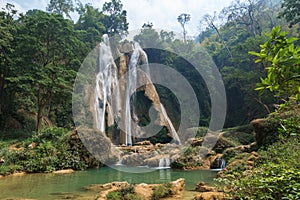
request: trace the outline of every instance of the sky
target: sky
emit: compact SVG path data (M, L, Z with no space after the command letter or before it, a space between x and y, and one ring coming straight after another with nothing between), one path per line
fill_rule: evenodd
M181 33L182 31L181 25L178 23L177 18L181 13L186 13L191 15L191 20L186 25L187 35L194 37L200 33L200 21L203 15L208 14L214 15L212 13L221 11L224 7L229 6L232 0L121 0L123 5L123 9L127 11L127 18L129 25L129 32L141 29L143 24L149 22L153 23L153 28L158 29L162 29L166 31L173 31L176 33ZM8 3L14 4L21 13L31 9L38 9L45 10L50 0L0 0L0 7L3 8ZM89 3L95 7L102 9L103 3L110 0L80 0L84 4ZM73 19L75 22L79 16L75 14L71 14Z

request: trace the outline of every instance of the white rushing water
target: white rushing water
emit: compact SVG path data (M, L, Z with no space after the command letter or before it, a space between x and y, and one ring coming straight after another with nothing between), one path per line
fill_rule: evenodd
M95 93L96 91L94 107L95 111L95 118L96 126L101 132L105 132L105 118L106 106L108 103L112 106L111 98L113 90L118 90L118 86L117 67L114 62L109 43L108 35L103 35L104 42L100 43L99 53L98 68L98 72L96 76L96 82ZM115 94L119 94L117 91Z
M125 97L120 97L118 77L118 69L113 58L108 36L104 34L103 39L104 41L100 43L99 52L98 67L96 76L95 97L94 105L96 126L101 132L105 132L106 119L105 118L108 107L111 115L115 117L122 117L121 111L125 112L125 120L121 120L125 122L125 145L133 145L132 137L136 136L138 119L135 110L134 102L137 100L135 94L138 76L137 69L140 58L143 57L144 65L144 73L150 82L151 82L149 65L147 56L137 42L133 46L134 49L130 59L127 71L131 72L126 74L126 88ZM170 129L173 139L180 145L180 140L176 131L171 121L168 116L164 106L160 104L161 111L171 130ZM125 102L125 108L121 108L122 102Z
M181 144L181 142L179 137L169 117L168 116L166 111L163 105L161 103L160 105L161 109L163 114L167 121L170 127L173 140L175 140L180 146Z
M158 169L163 169L170 168L170 159L168 158L160 158L159 160L159 164Z

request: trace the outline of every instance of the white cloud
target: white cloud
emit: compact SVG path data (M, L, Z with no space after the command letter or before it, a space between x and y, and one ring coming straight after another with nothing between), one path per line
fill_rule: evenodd
M130 29L140 29L143 23L150 21L154 24L153 28L170 30L177 32L182 32L181 26L177 21L177 17L182 13L187 13L191 15L191 19L186 26L189 35L197 35L199 32L198 28L199 22L204 14L213 14L214 11L219 11L226 6L230 4L231 0L213 0L209 1L205 0L144 0L135 1L137 0L123 0L124 9L128 11L128 17L129 25Z
M155 25L153 28L160 29L177 32L182 32L181 26L177 21L177 17L182 13L187 13L191 15L191 19L186 26L187 31L189 35L197 35L199 32L199 22L204 14L211 14L215 11L219 12L223 7L230 5L231 0L210 0L212 1L204 0L122 0L124 7L123 7L127 12L129 27L130 30L140 29L144 23L151 22ZM2 7L8 2L13 3L18 10L25 11L29 9L40 9L45 10L47 5L50 0L1 0L0 5ZM110 0L80 0L83 4L87 3L91 3L93 6L101 9L104 2Z

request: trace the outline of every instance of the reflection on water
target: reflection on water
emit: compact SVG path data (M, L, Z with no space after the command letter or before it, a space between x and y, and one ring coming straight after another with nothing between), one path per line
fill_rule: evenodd
M92 184L101 184L116 181L126 181L130 183L160 183L169 182L181 178L185 178L186 189L193 189L200 180L211 184L216 176L216 172L203 170L189 171L180 171L169 169L158 170L145 173L129 173L106 167L98 169L94 169L85 171L80 171L70 174L30 174L23 176L11 176L0 179L0 199L17 198L31 198L47 200L48 199L62 199L64 198L81 199L83 195L89 195L93 196L97 195L91 191L84 190L84 187ZM139 170L143 172L143 167L132 168L132 170L136 172Z

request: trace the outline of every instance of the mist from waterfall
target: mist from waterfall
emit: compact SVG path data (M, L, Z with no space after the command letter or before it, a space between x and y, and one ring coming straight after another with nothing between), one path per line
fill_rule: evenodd
M125 133L125 145L128 146L133 144L132 138L138 135L138 118L136 114L134 103L136 102L136 93L135 95L138 77L137 68L142 55L144 59L143 68L143 73L151 84L150 72L147 55L137 43L133 44L133 51L129 63L126 75L126 90L123 98L121 95L118 77L118 68L115 63L110 46L108 35L104 35L103 38L104 41L100 43L99 50L99 54L98 67L96 76L95 97L94 104L96 128L105 133L106 125L110 126L117 121L119 121L124 115L119 112L125 112L125 119L121 120L124 124L124 127L118 127L124 129ZM174 141L180 144L180 140L174 127L164 107L160 102L160 109L162 114L170 128L171 135ZM108 124L106 117L114 117ZM125 106L124 109L121 105Z

